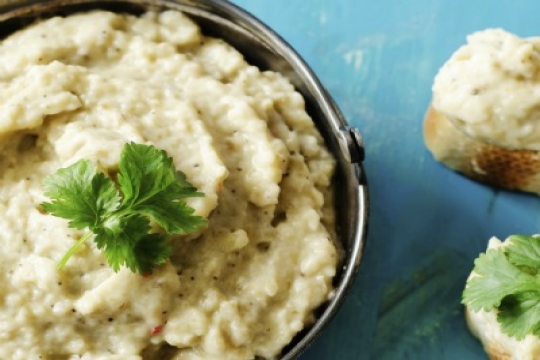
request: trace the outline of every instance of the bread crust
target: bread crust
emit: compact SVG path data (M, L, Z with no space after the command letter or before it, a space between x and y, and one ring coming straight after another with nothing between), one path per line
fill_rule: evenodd
M531 150L514 150L498 146L477 140L456 128L448 118L430 105L424 117L424 140L427 147L436 159L445 165L475 180L486 184L504 189L540 193L540 152Z
M540 343L537 337L529 334L525 339L519 340L509 337L503 333L496 319L496 311L474 313L467 307L465 307L465 314L466 322L472 334L480 340L486 353L490 360L536 360L540 359Z
M465 308L465 318L467 325L471 331L473 335L480 339L484 348L484 350L488 356L490 360L512 360L513 358L511 354L503 346L503 342L492 341L494 339L488 339L483 332L486 329L482 329L482 324L475 319L468 308Z

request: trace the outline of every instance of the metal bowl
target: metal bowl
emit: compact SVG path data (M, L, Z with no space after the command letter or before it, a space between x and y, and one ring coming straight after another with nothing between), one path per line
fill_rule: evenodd
M283 349L280 359L285 360L295 359L311 344L336 313L353 283L360 266L366 237L368 212L369 212L366 179L362 164L364 157L364 150L361 136L358 129L348 126L343 116L332 99L311 70L295 51L278 35L260 21L247 12L227 1L221 0L112 0L106 1L84 0L0 0L0 37L2 38L37 19L95 9L104 9L119 12L139 14L149 10L157 11L171 9L182 11L198 23L205 34L221 38L237 48L245 57L247 61L263 70L272 70L286 75L305 99L307 110L325 139L327 146L339 162L334 180L338 239L342 243L345 254L334 281L335 289L330 300L317 310L315 323L307 327L296 336L290 344Z

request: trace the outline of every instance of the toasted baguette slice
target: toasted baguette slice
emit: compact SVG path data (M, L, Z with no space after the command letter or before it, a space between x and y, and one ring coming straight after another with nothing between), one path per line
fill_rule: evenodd
M540 338L533 335L527 335L523 340L518 340L503 333L497 319L497 310L473 312L467 305L465 308L465 316L467 324L472 334L480 340L486 352L491 360L540 360ZM507 245L508 238L505 242L501 242L497 237L493 237L489 240L488 249L495 248ZM473 271L468 279L478 276Z
M490 360L536 360L540 359L540 341L532 336L528 336L524 340L518 341L502 333L498 324L495 311L474 313L470 309L466 308L465 313L467 324L472 333L480 340Z
M427 147L436 159L445 165L473 179L489 185L510 190L517 190L536 193L540 193L540 152L529 150L512 150L477 140L456 128L445 116L436 110L430 104L424 119L424 140Z

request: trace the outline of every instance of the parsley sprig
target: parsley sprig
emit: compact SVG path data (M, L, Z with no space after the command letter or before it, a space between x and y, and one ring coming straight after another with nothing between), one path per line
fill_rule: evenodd
M58 264L58 268L62 269L73 254L93 235L97 248L102 250L109 265L117 272L123 265L135 272L145 274L151 272L153 267L164 263L171 254L170 236L191 233L203 227L207 222L201 217L193 215L194 209L187 205L184 198L205 196L186 180L186 176L175 168L172 160L164 150L158 150L154 146L132 143L127 143L122 150L116 182L98 170L97 166L88 160L81 160L46 177L43 182L44 193L52 201L41 203L42 207L53 215L70 220L67 226L80 230L85 229L89 230L71 247ZM152 219L163 231L153 231Z
M474 273L478 275L470 278L463 293L462 303L468 305L474 312L497 310L497 320L501 327L502 332L519 340L530 334L540 337L540 238L535 236L515 235L507 239L509 243L503 247L488 249L486 253L480 255L475 262Z

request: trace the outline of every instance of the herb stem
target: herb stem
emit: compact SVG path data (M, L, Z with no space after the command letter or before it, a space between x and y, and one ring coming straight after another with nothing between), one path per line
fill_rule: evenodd
M92 232L87 232L69 249L60 261L57 266L57 270L62 270L65 266L70 257L79 249L92 234Z

